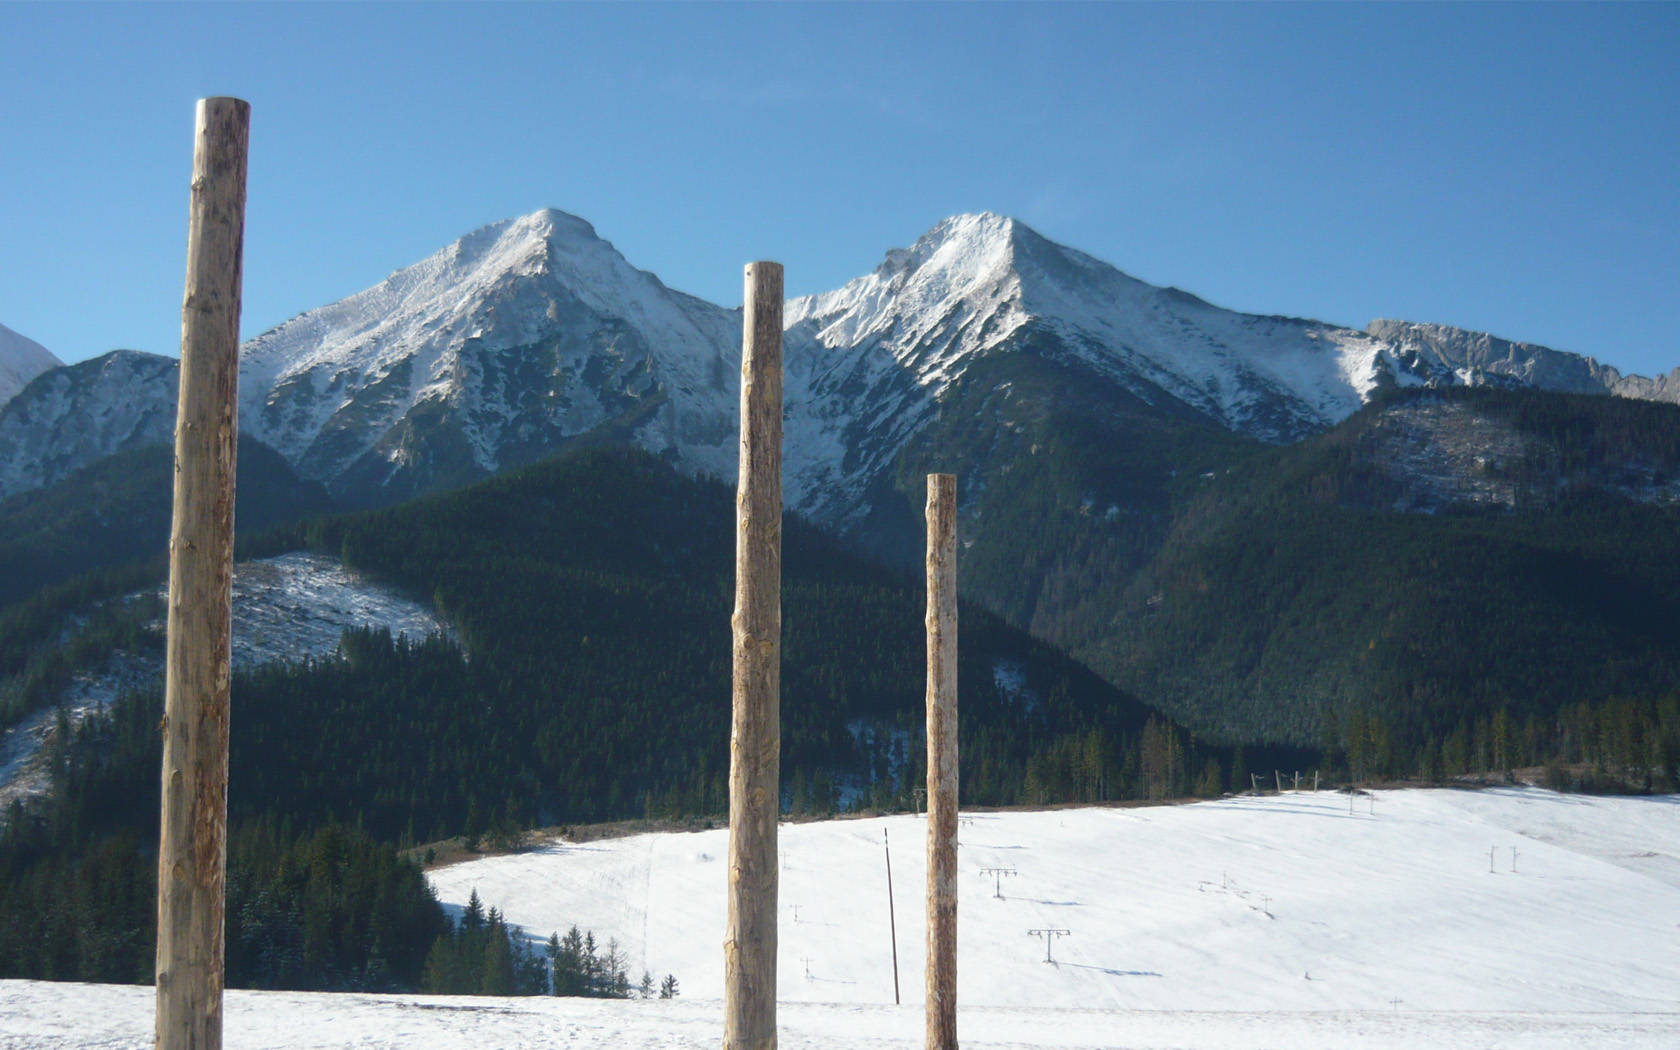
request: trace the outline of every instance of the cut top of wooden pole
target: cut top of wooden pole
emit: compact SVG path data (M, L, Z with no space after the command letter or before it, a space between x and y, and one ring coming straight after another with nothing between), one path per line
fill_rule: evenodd
M774 1050L776 1045L777 885L777 823L779 812L779 713L781 544L782 360L783 270L777 262L757 262L746 266L737 514L736 595L733 616L733 704L731 740L728 917L725 944L725 1050Z
M242 254L250 107L242 99L210 98L198 104L189 216L170 554L158 891L155 1041L159 1050L219 1050L222 1043L222 997L224 982L224 929L234 487L237 432L238 335L242 288Z
M932 474L927 477L926 621L927 838L927 965L925 983L926 1050L956 1050L957 944L957 839L959 796L958 776L956 514L956 478L951 474Z

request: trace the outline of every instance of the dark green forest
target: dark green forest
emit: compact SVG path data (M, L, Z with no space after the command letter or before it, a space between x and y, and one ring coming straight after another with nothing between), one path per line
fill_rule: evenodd
M1315 769L1361 781L1540 768L1561 789L1670 791L1680 782L1680 517L1668 503L1629 499L1680 479L1680 411L1671 406L1499 391L1395 392L1326 435L1272 449L1134 399L1114 401L1085 381L1015 360L951 396L939 421L907 448L874 516L880 564L790 516L784 531L783 806L791 815L908 807L921 776L922 602L920 575L892 565L917 538L921 475L954 447L976 457L961 494L963 604L959 667L965 805L1173 798L1247 787L1250 773ZM470 845L512 845L527 827L646 817L721 818L726 802L733 493L642 453L595 449L556 458L470 488L390 508L284 524L241 538L246 558L304 549L331 555L439 610L457 637L396 640L379 631L347 632L336 657L237 673L231 738L229 980L246 986L540 990L541 982L610 995L632 980L583 943L532 947L492 909L458 928L445 919L401 849L458 835ZM8 814L0 844L0 975L143 981L149 975L161 696L142 689L74 730L61 719L49 800ZM69 577L37 527L45 582L0 605L0 723L53 703L73 674L156 645L158 565L113 553L103 568ZM1459 404L1531 438L1524 457L1492 467L1520 493L1513 508L1418 507L1383 459L1385 414L1433 399ZM1089 667L1010 622L1070 647Z
M1029 334L1015 352L977 365L949 392L936 420L906 444L870 526L890 561L913 559L922 473L946 461L975 465L962 478L963 595L1062 648L1111 682L1152 704L1205 739L1232 744L1265 740L1365 754L1350 726L1379 724L1393 775L1454 766L1452 741L1499 717L1536 729L1532 764L1575 753L1560 720L1571 705L1620 710L1624 700L1653 710L1680 685L1680 405L1491 388L1394 389L1326 433L1281 448L1238 437L1193 414L1150 404L1056 355L1053 338ZM1522 455L1466 468L1510 488L1514 505L1489 509L1431 501L1393 460L1395 419L1435 404L1459 408L1486 430L1515 433Z
M454 494L275 531L249 545L258 554L305 547L329 553L432 602L459 630L460 642L349 631L336 658L239 672L234 680L229 822L276 828L273 850L291 849L319 829L347 825L383 850L460 834L470 842L509 842L528 826L649 816L724 815L727 770L729 613L732 564L732 493L717 483L688 479L641 453L594 451L558 459ZM859 560L813 529L791 518L784 533L783 800L790 813L831 813L841 805L908 808L921 773L922 601L918 579ZM965 798L975 804L1164 797L1223 790L1234 771L1232 751L1207 747L1078 665L978 608L963 607L960 659ZM55 790L44 812L13 814L8 826L31 830L4 850L21 886L75 885L71 871L100 855L89 876L109 880L127 857L126 885L142 883L156 824L161 696L142 691L80 726L55 755ZM390 933L371 938L387 956L333 956L334 980L386 980L414 987L414 955L394 956ZM10 973L69 974L82 964L73 953L50 969L17 961ZM270 896L301 915L306 889L293 882ZM144 942L143 913L105 924ZM279 960L243 980L290 972ZM39 636L42 628L19 612L16 629ZM122 834L133 836L117 854L100 853ZM33 614L46 620L59 605L46 601ZM45 910L46 901L28 897L19 908ZM91 639L82 659L100 657Z
M173 449L163 445L123 451L92 463L53 485L0 500L0 610L40 591L96 569L155 560L161 577L168 546L171 513ZM301 480L276 451L242 434L238 447L239 478L235 510L236 527L246 534L329 512L334 506L322 486Z
M1500 391L1451 391L1406 395L1454 401L1539 438L1523 458L1498 468L1518 489L1516 507L1443 507L1427 513L1393 510L1402 484L1385 468L1373 433L1388 406L1373 406L1336 430L1215 478L1183 509L1157 555L1116 597L1106 630L1072 647L1113 678L1134 683L1174 715L1218 738L1252 736L1320 743L1336 740L1341 722L1376 717L1399 751L1438 750L1455 731L1492 718L1557 720L1569 706L1633 698L1652 703L1673 693L1680 680L1680 514L1673 505L1636 501L1616 490L1636 449L1648 484L1680 472L1680 410L1664 405Z

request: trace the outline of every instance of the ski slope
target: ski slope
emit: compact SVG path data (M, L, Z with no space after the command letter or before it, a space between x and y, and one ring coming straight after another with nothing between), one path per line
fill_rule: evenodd
M1680 1019L1673 1014L1470 1012L1419 1011L1405 1007L1375 1011L1287 1012L994 1008L959 1008L959 1039L970 1050L1259 1050L1670 1050L1680 1043ZM237 1050L718 1050L724 1033L721 1002L683 998L667 1001L345 995L234 990L226 993L224 1046ZM153 990L148 987L0 981L0 1048L7 1050L146 1050L152 1046ZM786 1002L778 1008L778 1045L784 1050L914 1050L923 1046L921 1006Z
M970 814L961 827L959 1032L968 1048L1056 1048L1365 1050L1658 1048L1680 1047L1680 798L1596 799L1515 790L1382 792L1357 796L1312 792L1163 807ZM279 1050L315 1048L713 1048L720 1044L726 836L722 829L543 847L438 869L429 875L443 900L459 908L473 890L539 939L574 922L621 942L634 968L678 975L682 998L666 1002L229 992L226 1011L227 1046ZM844 1050L921 1046L923 822L902 816L782 826L779 1045ZM0 1049L149 1047L153 993L147 988L0 981ZM891 835L902 1006L894 1006L882 831ZM1027 929L1067 928L1047 965L1044 944ZM980 867L1014 867L998 899Z
M1680 800L1594 798L1514 790L1381 792L1354 798L1330 792L1235 798L1192 805L969 814L960 828L959 1002L976 1007L1204 1011L1675 1011L1680 1002ZM438 869L430 877L442 901L461 906L473 890L536 938L577 923L627 950L633 973L676 974L686 995L721 996L727 832L720 829L545 847ZM891 834L901 995L905 1004L920 1003L924 957L924 822L914 815L790 825L781 828L779 995L784 1001L892 1003L892 951L882 835ZM1048 965L1039 928L1067 928ZM997 899L981 867L1013 867Z

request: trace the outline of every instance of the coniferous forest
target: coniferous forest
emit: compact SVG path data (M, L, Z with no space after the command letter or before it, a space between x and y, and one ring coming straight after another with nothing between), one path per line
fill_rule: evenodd
M981 511L1044 540L1027 573L1043 585L1026 606L1007 596L1012 554L993 531L964 556L963 588L992 606L962 605L959 671L965 805L1178 798L1246 788L1251 774L1314 769L1359 780L1492 775L1538 766L1551 787L1665 792L1679 787L1680 528L1667 504L1627 499L1616 486L1661 486L1680 473L1672 408L1499 392L1398 394L1323 436L1286 449L1200 444L1194 420L1163 422L1153 440L1120 449L1100 433L1054 441L1056 413L1019 424L1046 428L1041 471L1003 471ZM621 992L633 982L607 945L530 943L493 908L451 923L428 894L411 848L457 835L471 847L514 845L528 827L647 817L722 818L726 795L733 532L732 493L640 452L591 450L557 458L469 488L395 507L246 531L241 558L306 549L330 555L438 610L456 636L395 639L380 631L348 631L334 657L237 673L231 746L228 980L255 987ZM0 838L0 975L140 981L150 978L161 695L139 688L76 728L60 717L46 801L7 812ZM784 528L783 806L792 815L909 807L921 775L922 599L918 574L869 561L792 516ZM76 576L42 555L45 585L0 602L0 724L50 705L73 677L119 652L155 646L157 564L120 560ZM1535 437L1527 457L1497 468L1523 495L1511 508L1410 508L1377 457L1385 410L1429 397L1462 404ZM1005 622L1004 616L1070 639L1106 678ZM1102 449L1104 482L1076 463L1076 446ZM1122 581L1112 588L1080 588L1074 563ZM1637 453L1649 459L1630 481L1604 466ZM1145 682L1155 709L1110 683ZM978 409L945 425L992 418ZM907 458L902 486L921 469Z
M302 547L329 553L433 603L459 631L459 640L393 638L380 631L348 631L335 658L236 674L230 755L230 981L258 986L468 988L484 976L459 960L487 957L480 940L506 943L513 988L533 987L536 962L497 919L452 932L428 903L420 874L396 850L453 835L473 844L511 844L525 827L635 817L724 816L727 770L731 494L719 483L686 479L646 454L599 451L560 459L454 494L272 532L248 545L257 555ZM784 545L783 803L792 814L911 806L911 787L921 779L922 613L919 580L859 560L816 531L790 518ZM1224 790L1237 770L1234 750L1209 748L1079 666L979 609L963 608L961 663L965 798L974 804L1163 797ZM64 736L53 758L54 789L46 807L11 813L2 845L8 914L60 915L62 894L103 895L103 885L128 886L97 911L69 908L79 921L137 947L128 954L110 951L87 931L13 924L0 942L0 973L144 979L150 942L161 695L140 691ZM133 644L134 618L119 615L85 646ZM44 599L8 620L24 636L63 604ZM1279 754L1279 764L1304 764L1300 751ZM356 908L355 922L330 908Z

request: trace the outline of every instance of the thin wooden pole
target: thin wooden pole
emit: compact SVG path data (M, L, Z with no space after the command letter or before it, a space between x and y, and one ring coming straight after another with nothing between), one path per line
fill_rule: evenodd
M237 426L237 376L249 104L237 98L200 99L197 110L184 302L170 558L158 891L155 1044L159 1050L219 1050L222 1043L227 757L231 647L231 589Z
M728 922L725 943L725 1050L775 1050L776 1042L777 895L777 822L779 811L779 715L781 534L782 356L783 267L775 262L756 262L746 266L737 514L736 598L733 616L733 711L731 740Z
M958 759L957 669L956 478L950 474L932 474L927 476L926 519L926 706L928 815L927 828L927 965L925 977L925 1045L928 1050L957 1050L956 1028Z

